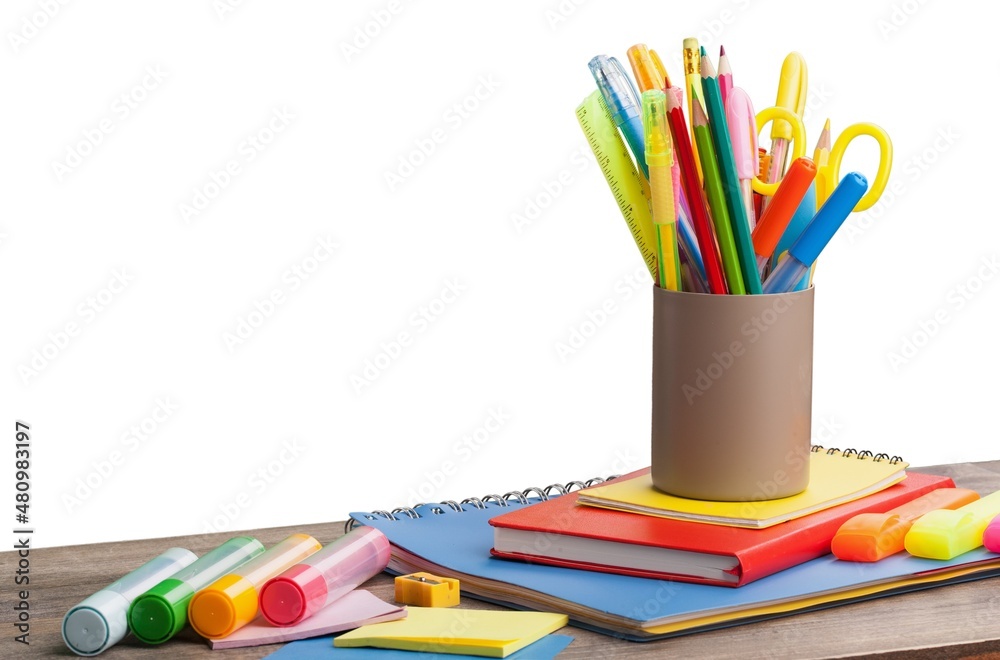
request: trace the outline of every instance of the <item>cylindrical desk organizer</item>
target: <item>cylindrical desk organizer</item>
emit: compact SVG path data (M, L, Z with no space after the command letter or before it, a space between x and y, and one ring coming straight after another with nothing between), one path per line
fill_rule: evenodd
M687 498L722 501L755 501L781 498L800 493L808 486L811 424L814 289L772 295L714 295L677 292L654 287L652 398L652 479L656 488L670 494Z

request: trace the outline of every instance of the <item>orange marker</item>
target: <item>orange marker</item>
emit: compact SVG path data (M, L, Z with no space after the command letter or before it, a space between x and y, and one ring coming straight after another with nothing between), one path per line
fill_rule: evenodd
M767 205L752 234L753 245L759 271L762 275L767 264L791 219L816 176L817 171L813 161L807 158L798 158L790 166L771 201Z
M904 550L905 536L915 521L929 511L944 509L953 510L979 499L979 495L974 491L961 488L943 488L930 492L886 513L865 513L856 515L841 526L832 540L831 550L838 559L859 562L875 562Z

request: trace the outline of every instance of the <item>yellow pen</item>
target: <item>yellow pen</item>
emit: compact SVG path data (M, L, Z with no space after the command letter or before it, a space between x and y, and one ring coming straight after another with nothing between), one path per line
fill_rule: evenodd
M687 89L688 118L693 118L693 98L703 98L702 82L700 68L700 47L697 38L685 38L683 42L683 49L684 77ZM693 121L690 121L692 151L700 182L704 180L701 163L694 137Z
M664 89L664 78L657 69L649 51L645 44L635 44L626 51L640 94L652 89Z
M660 57L656 51L652 49L649 50L649 55L659 76L660 80L664 82L664 87L670 87L670 83L669 76L663 63Z
M652 89L662 90L670 84L661 60L654 50L648 49L645 44L635 44L626 51L640 94ZM650 184L649 180L640 169L639 173L642 192L647 201L651 200Z
M785 59L782 65L779 81L778 91L775 105L791 111L801 119L804 112L807 92L807 68L803 58L798 52L791 52ZM789 122L781 119L775 119L772 126L771 137L772 141L770 170L767 179L769 183L775 183L783 176L787 165L787 153L788 143L792 136L792 127Z
M661 288L676 291L680 290L680 265L676 229L676 205L671 167L673 160L669 128L666 112L666 95L661 89L652 89L642 93L643 122L645 137L645 154L650 176L652 216L655 228L659 278L658 283Z

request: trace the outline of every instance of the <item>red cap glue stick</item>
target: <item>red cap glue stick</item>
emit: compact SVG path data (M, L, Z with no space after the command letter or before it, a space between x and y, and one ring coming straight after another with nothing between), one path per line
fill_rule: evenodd
M267 621L276 626L292 626L311 616L330 603L345 595L384 569L388 564L390 553L389 542L383 533L373 527L359 527L326 546L302 562L286 570L266 583L260 591L260 610Z

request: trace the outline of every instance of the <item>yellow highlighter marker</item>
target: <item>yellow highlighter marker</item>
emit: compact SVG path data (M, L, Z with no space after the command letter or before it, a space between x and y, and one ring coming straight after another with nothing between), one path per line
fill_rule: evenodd
M938 510L927 513L915 522L906 536L904 541L905 549L912 555L931 559L948 560L982 545L985 529L992 519L1000 514L1000 490L978 500L954 510Z
M659 278L658 283L661 288L676 291L680 290L680 264L676 228L676 207L671 168L673 159L666 113L666 95L662 90L652 89L642 93L643 122L645 137L645 155L650 174L652 216L656 234L657 257Z

